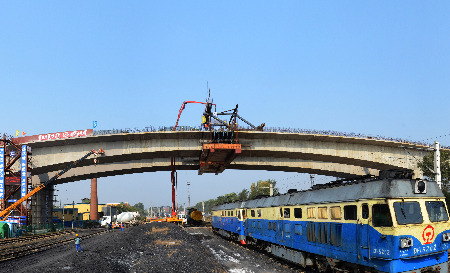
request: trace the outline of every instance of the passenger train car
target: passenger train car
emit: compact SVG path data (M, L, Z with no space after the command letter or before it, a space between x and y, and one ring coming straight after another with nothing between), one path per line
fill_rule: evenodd
M448 272L448 250L450 246L450 224L444 195L435 182L406 178L392 178L398 173L389 177L343 183L335 183L316 187L310 190L240 202L224 204L213 208L212 226L214 230L223 236L240 241L244 244L254 245L282 258L304 266L315 266L319 271L324 272L330 269L347 272L405 272L409 273L440 272Z

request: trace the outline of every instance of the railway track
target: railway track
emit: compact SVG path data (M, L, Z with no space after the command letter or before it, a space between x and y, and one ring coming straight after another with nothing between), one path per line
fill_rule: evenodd
M42 235L20 238L14 238L15 240L8 239L10 240L1 241L0 248L0 262L11 260L28 255L40 252L69 243L74 243L74 231L68 231L59 233ZM106 232L103 228L102 230L81 236L79 238L86 239L96 235Z
M34 241L49 238L55 238L63 235L70 234L74 234L74 231L70 230L66 231L56 232L37 235L18 237L20 238L9 238L0 240L0 250L5 246L18 243Z

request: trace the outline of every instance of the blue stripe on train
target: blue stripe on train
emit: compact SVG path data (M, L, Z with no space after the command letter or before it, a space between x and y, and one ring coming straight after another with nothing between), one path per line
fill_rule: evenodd
M447 251L450 247L450 243L442 242L442 233L438 234L432 244L422 245L418 239L408 235L396 236L389 235L384 236L372 227L368 225L360 225L348 223L339 223L279 220L247 219L244 225L235 217L217 217L213 218L213 226L241 235L249 236L257 239L312 253L374 268L384 272L401 272L425 267L443 263L448 261ZM400 238L413 238L413 246L405 249L400 249Z

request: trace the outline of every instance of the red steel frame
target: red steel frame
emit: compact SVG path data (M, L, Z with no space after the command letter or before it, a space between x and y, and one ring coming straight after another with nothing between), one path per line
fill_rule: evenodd
M3 139L0 140L5 151L5 166L4 170L5 176L5 198L0 200L0 210L4 210L10 205L8 201L11 198L20 199L20 191L21 187L20 185L21 175L20 171L14 171L13 166L21 157L21 145L17 144L3 136ZM28 198L26 201L16 208L18 215L13 216L26 216L27 224L31 224L32 211L31 210L31 198ZM27 176L27 193L32 189L31 178ZM27 151L27 173L31 172L31 168L30 159ZM10 156L10 153L13 149L17 154L13 157ZM16 194L19 193L19 196Z

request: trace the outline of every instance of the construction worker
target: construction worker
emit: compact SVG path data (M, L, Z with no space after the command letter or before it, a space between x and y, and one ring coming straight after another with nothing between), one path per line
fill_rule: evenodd
M77 252L82 252L81 246L80 244L81 238L78 237L78 234L76 234L75 243L76 248Z

